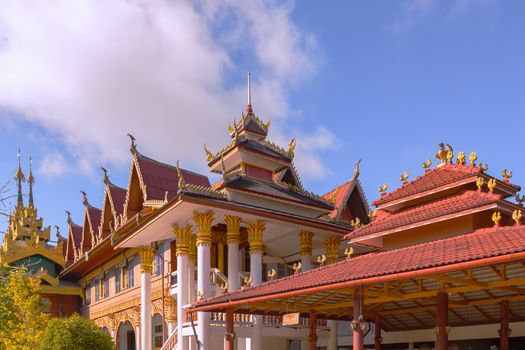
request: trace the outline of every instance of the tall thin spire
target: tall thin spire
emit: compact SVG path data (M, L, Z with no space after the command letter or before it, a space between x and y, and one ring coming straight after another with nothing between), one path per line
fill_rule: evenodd
M34 207L33 192L33 185L35 181L35 179L32 173L32 158L31 155L29 159L30 161L30 170L29 174L27 178L27 182L29 183L29 205L30 207Z
M22 183L23 182L25 181L25 177L22 171L21 166L20 159L21 153L19 148L18 151L17 155L18 161L18 167L15 173L14 178L16 182L17 180L18 189L17 206L22 207L23 207Z
M251 74L249 71L247 74L247 114L253 114L253 111L251 101Z

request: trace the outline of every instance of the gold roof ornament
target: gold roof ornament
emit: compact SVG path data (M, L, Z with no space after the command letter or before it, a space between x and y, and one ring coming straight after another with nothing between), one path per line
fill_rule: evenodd
M186 183L182 172L179 166L179 160L177 160L176 165L177 172L178 178L178 189L179 191L184 189L186 187Z
M253 280L253 276L250 274L244 278L243 281L243 287L248 287L252 284Z
M406 171L400 175L399 179L404 183L406 183L409 176L409 173Z
M484 182L485 182L483 177L479 176L476 181L476 185L478 189L479 190L481 191L484 184Z
M348 258L350 258L352 254L353 256L354 250L354 248L352 247L347 247L344 251L345 256Z
M486 172L489 169L487 164L480 163L479 166L479 167L482 172Z
M496 227L498 227L500 222L502 218L502 216L500 212L494 212L492 216L492 220L494 223Z
M270 269L267 273L267 277L271 280L273 280L277 275L277 274L276 270L272 268L273 269Z
M223 293L227 292L229 287L229 283L225 281L222 284L221 282L219 286Z
M326 262L327 258L325 254L322 254L316 258L318 259L316 260L318 264L322 265Z
M360 174L360 170L359 170L361 159L360 159L356 162L354 170L353 178L356 179L358 178Z
M423 169L427 169L430 168L431 164L432 166L432 162L431 159L427 159L427 161L422 163L422 167Z
M299 273L301 271L302 267L302 263L300 262L301 261L297 262L292 265L292 269L293 269L295 273Z
M102 170L104 174L103 181L106 184L110 183L109 182L108 170L104 167L101 167L101 171Z
M522 212L521 210L517 209L513 211L512 215L512 219L515 221L516 225L520 225L521 224Z
M137 148L136 139L132 134L128 133L127 135L130 139L131 142L130 151L132 154L136 154L137 152Z
M270 118L264 123L264 127L268 130L270 128L271 122L271 118Z
M466 163L466 157L464 152L462 151L460 151L457 156L457 164L461 165L465 165Z
M204 299L205 294L203 290L198 290L197 293L197 298L199 302L201 300Z
M440 143L439 146L439 150L436 154L435 157L440 160L440 164L445 164L453 159L453 150L452 148L448 143L445 148L444 143Z
M476 152L471 152L469 156L470 163L473 165L475 165L475 163L478 158Z
M379 187L378 190L382 195L388 188L388 185L389 184L385 183Z
M519 194L515 194L515 199L520 207L523 207L523 202L525 202L525 195L524 195L520 197L520 195Z
M230 134L233 133L234 130L229 121L228 120L227 125L228 131Z
M368 216L371 221L373 221L377 216L377 209L375 209L373 210L368 212Z
M490 191L491 191L492 193L495 188L497 183L495 179L493 178L488 181L487 185Z
M208 162L209 161L213 159L213 155L207 148L205 143L203 146L203 147L206 154L206 158Z
M507 171L507 169L504 169L502 172L502 176L505 180L509 180L513 175L512 171Z
M361 219L360 221L359 217L355 217L352 221L351 219L351 226L356 229L361 227L362 223L361 225Z
M287 152L287 154L290 158L294 158L294 153L296 146L296 139L294 138L290 141L289 146L289 148Z

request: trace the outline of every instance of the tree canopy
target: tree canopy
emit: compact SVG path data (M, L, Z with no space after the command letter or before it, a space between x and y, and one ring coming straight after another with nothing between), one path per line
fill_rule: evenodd
M102 350L111 350L115 347L110 336L105 333L92 322L75 314L67 318L55 318L50 321L43 335L41 346L41 350L89 350L93 349Z

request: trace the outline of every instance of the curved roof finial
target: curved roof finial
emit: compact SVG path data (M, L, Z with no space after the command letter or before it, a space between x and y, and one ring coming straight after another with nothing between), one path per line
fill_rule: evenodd
M127 136L130 138L131 142L130 151L134 156L137 152L136 138L132 135L133 134L128 133Z
M86 207L89 203L87 197L87 193L85 191L81 190L80 193L82 194L83 198L83 203Z
M65 210L65 211L67 215L67 223L70 224L72 223L71 212L67 210Z
M101 170L103 171L104 175L103 180L105 184L108 184L109 182L109 175L108 177L109 172L108 171L105 167L101 166Z

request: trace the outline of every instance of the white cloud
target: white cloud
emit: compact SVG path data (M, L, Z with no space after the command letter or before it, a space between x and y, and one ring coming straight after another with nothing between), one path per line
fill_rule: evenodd
M55 177L63 175L70 171L70 168L64 156L60 153L49 153L39 162L40 164L38 168L38 173L48 177Z
M67 0L40 1L0 0L0 108L8 109L60 136L81 167L92 163L93 169L101 163L126 164L129 158L126 135L129 131L137 137L140 151L170 162L181 159L189 166L199 167L204 164L203 143L207 142L211 149L222 147L227 140L225 121L238 116L245 103L244 78L230 76L248 68L256 70L253 92L256 112L263 118L272 116L277 133L286 134L282 129L291 113L287 100L289 89L315 73L317 67L314 36L301 32L291 18L292 3L277 4L273 1L205 0L197 2L158 0L71 1ZM313 149L311 163L320 162Z

